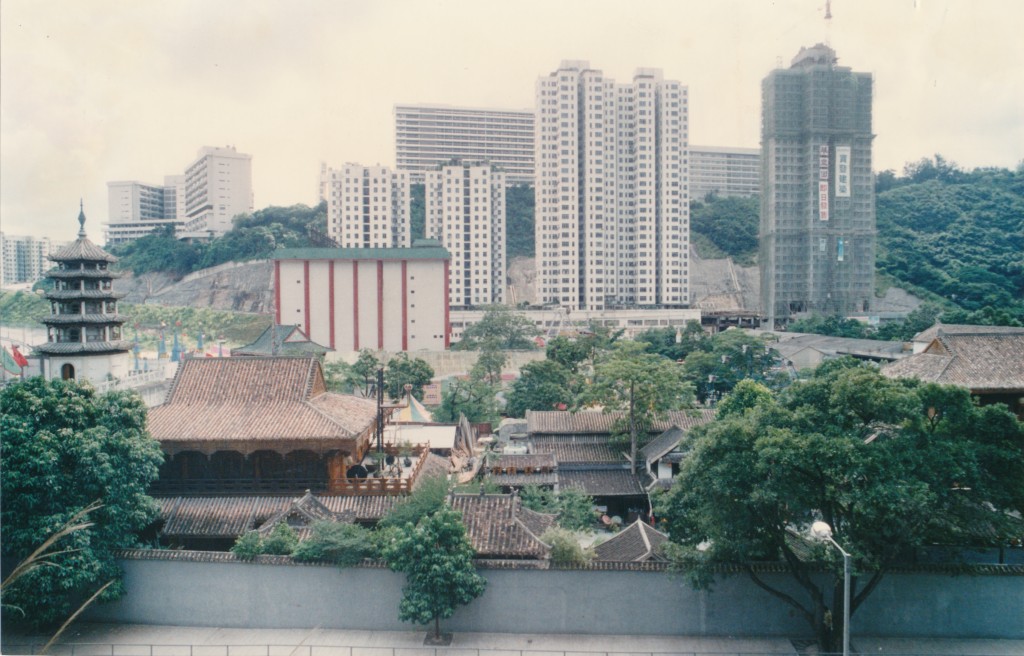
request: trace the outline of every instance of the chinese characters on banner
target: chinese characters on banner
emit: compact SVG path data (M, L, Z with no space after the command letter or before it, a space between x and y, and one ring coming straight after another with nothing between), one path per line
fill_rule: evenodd
M836 158L836 170L835 174L836 188L835 196L839 197L850 197L850 164L851 148L848 146L838 146L835 148Z
M819 148L819 220L824 221L829 221L829 185L828 181L829 167L829 146L823 143Z

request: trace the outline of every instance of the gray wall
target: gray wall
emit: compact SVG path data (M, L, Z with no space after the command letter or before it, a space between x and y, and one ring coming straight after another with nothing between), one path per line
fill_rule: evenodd
M789 607L752 584L744 574L721 579L711 593L694 591L679 577L657 571L539 570L482 569L488 583L486 594L460 610L444 624L450 630L466 632L600 633L761 636L766 635L807 636L810 628ZM192 562L184 560L124 560L126 594L120 601L92 608L91 620L180 625L279 628L321 627L359 629L406 630L411 626L396 619L404 576L380 568L338 568L314 565L236 563L218 555L213 558L223 562ZM889 575L854 616L851 629L855 635L1003 638L1024 638L1024 576L992 575L977 576L915 573ZM800 595L785 574L765 574L764 578Z

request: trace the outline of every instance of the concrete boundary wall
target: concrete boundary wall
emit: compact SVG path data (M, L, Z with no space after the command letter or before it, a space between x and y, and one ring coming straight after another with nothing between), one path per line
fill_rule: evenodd
M680 577L661 571L546 570L482 568L489 585L484 595L459 611L444 625L450 630L465 632L569 633L715 636L810 636L809 628L798 614L739 574L719 580L713 592L693 591ZM93 607L87 615L93 621L251 628L300 628L315 627L364 630L408 630L411 626L396 620L404 577L381 567L336 568L332 566L285 563L248 563L213 557L207 560L163 559L123 559L126 593L119 602ZM852 621L853 635L1024 639L1024 576L999 574L958 575L924 572L890 574L857 612ZM801 598L803 594L786 574L766 572L762 577Z

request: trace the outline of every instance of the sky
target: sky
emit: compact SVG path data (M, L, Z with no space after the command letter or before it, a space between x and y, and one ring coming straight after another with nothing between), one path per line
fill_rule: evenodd
M833 0L831 23L824 21L825 0L322 0L4 0L0 5L0 231L68 241L76 235L79 198L83 200L90 238L102 244L102 224L107 221L107 181L128 180L161 185L165 175L183 173L202 146L232 146L252 156L255 207L315 203L319 162L394 165L394 103L424 103L531 110L536 79L556 69L562 60L584 60L619 81L627 81L638 67L653 67L689 86L691 145L759 147L760 82L774 67L787 66L801 47L829 41L843 66L874 74L874 169L901 171L905 163L938 153L964 167L995 166L1013 168L1024 159L1024 3L1019 0Z

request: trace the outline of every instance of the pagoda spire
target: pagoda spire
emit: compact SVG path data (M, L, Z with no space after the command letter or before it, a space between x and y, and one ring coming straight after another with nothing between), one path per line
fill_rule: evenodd
M84 212L84 201L80 197L80 212L78 217L78 221L80 225L80 229L78 235L79 238L84 238L87 236L84 228L84 224L86 220Z

